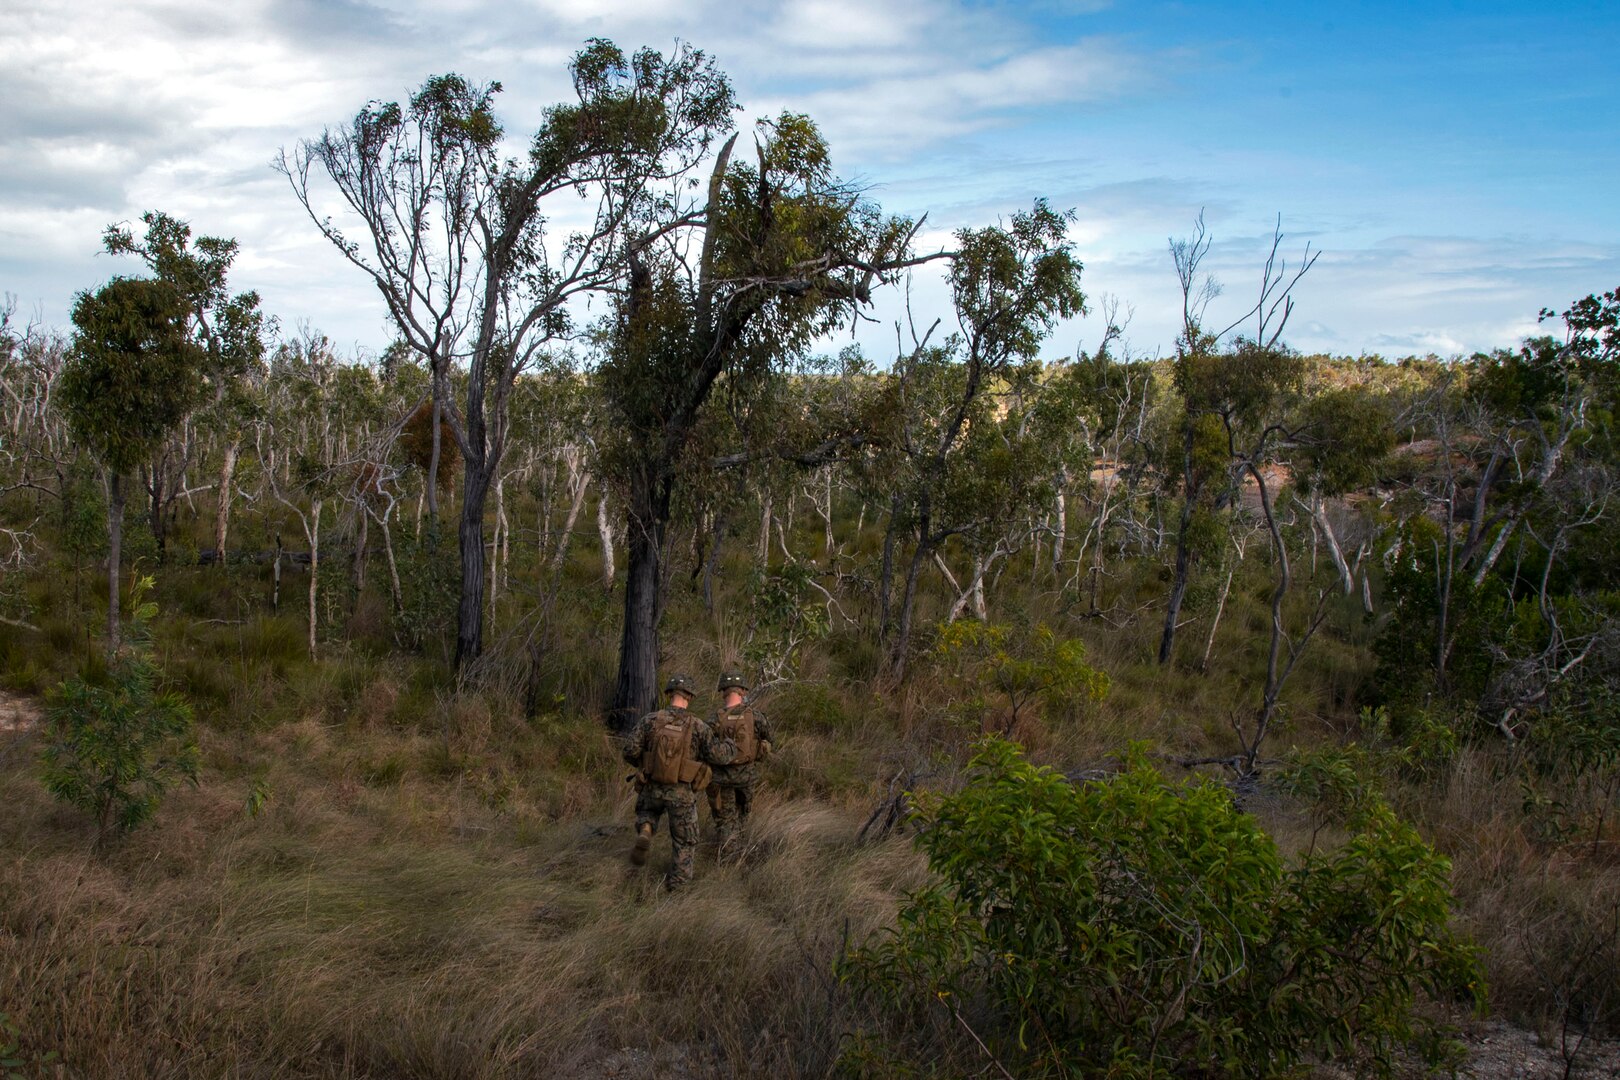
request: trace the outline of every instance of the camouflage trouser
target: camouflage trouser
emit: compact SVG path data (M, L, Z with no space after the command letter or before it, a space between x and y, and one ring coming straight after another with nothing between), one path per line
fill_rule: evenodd
M636 801L636 822L638 829L643 824L650 824L655 832L661 815L668 814L673 856L666 880L667 887L674 889L690 882L693 876L695 848L699 835L696 793L688 784L649 784L641 785Z
M754 783L750 780L741 784L729 784L711 783L707 790L709 803L716 826L720 850L723 855L734 849L739 841L742 827L750 811L754 792Z

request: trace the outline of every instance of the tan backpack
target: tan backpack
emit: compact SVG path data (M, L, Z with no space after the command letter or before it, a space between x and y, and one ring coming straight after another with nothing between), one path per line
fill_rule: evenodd
M716 734L734 744L738 752L730 764L742 765L754 762L758 754L758 739L752 710L745 706L733 711L722 710L715 724Z
M696 758L693 747L696 719L691 714L662 711L655 715L648 745L643 755L642 770L650 782L661 784L687 783L699 788L705 787L710 769Z

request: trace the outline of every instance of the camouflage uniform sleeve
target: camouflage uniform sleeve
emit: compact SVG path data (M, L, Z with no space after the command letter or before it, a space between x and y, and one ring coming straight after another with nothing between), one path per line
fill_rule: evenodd
M737 746L731 741L720 737L708 721L699 718L697 725L696 740L699 758L708 764L723 766L731 764L737 753Z
M772 731L772 727L768 717L764 712L754 711L753 714L756 736L758 740L771 742L774 748L778 745Z
M639 767L643 758L647 737L651 727L651 713L640 720L623 742L623 758L629 764Z

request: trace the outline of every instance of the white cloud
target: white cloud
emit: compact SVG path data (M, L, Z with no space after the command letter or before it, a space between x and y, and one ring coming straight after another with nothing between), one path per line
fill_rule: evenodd
M62 325L73 293L128 268L98 253L102 228L157 207L191 220L197 231L238 237L237 286L258 288L288 325L303 317L338 340L379 344L389 335L375 293L316 233L269 164L275 152L350 116L369 99L403 97L427 75L452 70L505 83L501 110L515 134L532 129L544 105L570 94L564 63L588 35L607 35L628 48L693 41L730 72L753 116L788 108L811 113L830 137L836 162L893 210L930 214L934 242L948 244L950 229L993 221L1043 195L1080 215L1073 229L1089 295L1116 294L1138 309L1130 337L1147 353L1172 343L1180 304L1164 241L1187 232L1201 207L1217 236L1207 265L1229 288L1210 317L1242 309L1263 259L1274 209L1286 210L1290 257L1307 234L1328 253L1301 285L1293 342L1307 349L1461 352L1510 342L1534 327L1534 312L1620 281L1620 240L1509 234L1484 221L1477 236L1415 234L1457 228L1416 220L1399 204L1351 207L1317 191L1344 171L1339 161L1228 149L1190 154L1187 131L1144 131L1129 150L1088 131L1087 117L1165 94L1171 80L1204 62L1192 52L1148 52L1134 40L1042 33L1042 5L930 0L802 0L762 4L653 0L256 0L144 0L140 4L7 0L0 16L0 287ZM893 320L904 315L897 293L859 335L879 356L894 348ZM921 270L912 290L921 320L949 306L937 271ZM1095 317L1064 327L1051 343L1054 355L1101 334ZM1045 4L1067 17L1102 5ZM1388 182L1383 163L1352 182ZM1040 140L1022 134L1033 119L1048 125Z

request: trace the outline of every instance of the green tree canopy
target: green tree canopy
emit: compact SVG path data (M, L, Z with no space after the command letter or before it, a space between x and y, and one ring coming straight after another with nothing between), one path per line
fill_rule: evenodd
M110 472L123 474L148 460L155 446L184 418L199 397L202 353L187 333L188 303L172 286L154 279L116 277L94 293L80 292L71 311L76 334L59 390L73 434Z

